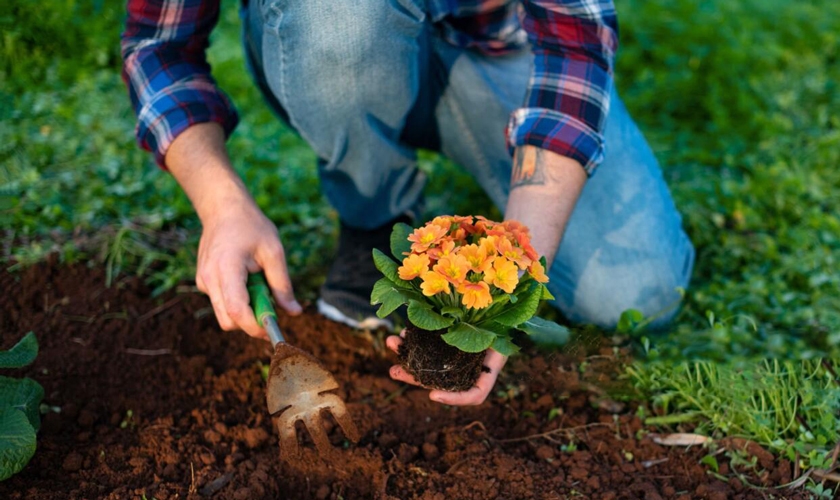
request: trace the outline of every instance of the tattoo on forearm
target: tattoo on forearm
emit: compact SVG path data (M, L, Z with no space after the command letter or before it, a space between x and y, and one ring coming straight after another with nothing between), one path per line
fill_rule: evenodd
M513 163L511 182L511 189L522 186L529 185L543 185L546 183L545 170L543 160L543 151L538 148L521 148L516 151Z

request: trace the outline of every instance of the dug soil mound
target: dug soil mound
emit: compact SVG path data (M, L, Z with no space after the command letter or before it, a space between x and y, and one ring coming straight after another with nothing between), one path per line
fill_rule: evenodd
M7 348L30 329L36 333L42 349L35 364L14 374L36 378L46 389L45 404L53 408L44 417L36 455L22 473L0 484L0 499L184 498L251 499L471 499L766 498L759 490L745 488L738 479L719 480L698 463L709 452L699 447L663 447L652 442L631 406L607 402L568 355L531 353L511 360L488 402L478 407L452 408L430 402L424 390L408 388L388 379L388 369L396 357L384 348L382 334L355 333L308 310L302 317L279 319L289 341L318 357L335 375L363 438L356 445L346 442L336 426L329 428L335 454L322 460L308 443L299 457L283 462L265 402L263 368L270 358L269 343L219 329L204 295L173 292L154 299L140 280L126 277L108 289L102 271L79 265L68 267L44 263L18 273L0 272L0 348ZM754 482L777 486L791 479L791 464L764 459ZM775 497L799 498L786 492L774 492Z

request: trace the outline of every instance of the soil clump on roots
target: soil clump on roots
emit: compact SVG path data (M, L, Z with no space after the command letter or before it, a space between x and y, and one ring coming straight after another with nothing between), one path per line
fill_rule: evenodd
M441 337L447 330L429 331L420 329L412 325L408 325L403 343L400 347L398 357L405 370L426 387L456 392L465 391L472 387L482 371L485 353L467 353L446 343Z
M336 446L332 457L319 458L305 433L302 454L290 462L281 461L276 433L266 408L263 369L272 356L269 342L219 330L206 296L173 291L155 299L139 278L121 278L108 289L103 269L43 263L16 273L0 272L0 348L10 348L26 331L35 331L41 347L36 363L11 375L30 376L45 386L44 404L61 409L44 414L36 455L21 473L0 484L0 499L40 499L211 498L218 499L558 499L571 497L601 499L762 499L767 493L745 487L737 478L719 480L698 463L708 449L657 446L648 436L632 405L605 404L597 382L616 364L608 349L588 360L586 371L568 355L531 352L511 359L487 402L477 407L451 408L429 401L427 391L396 383L387 374L396 357L384 347L383 334L355 333L316 314L311 307L299 318L280 316L279 322L290 343L313 354L335 375L362 436L357 446L346 442L337 426L327 422L328 435ZM790 461L768 462L748 478L757 485L776 486L792 479ZM807 498L797 492L781 489L776 497ZM727 464L721 464L719 477L728 477Z

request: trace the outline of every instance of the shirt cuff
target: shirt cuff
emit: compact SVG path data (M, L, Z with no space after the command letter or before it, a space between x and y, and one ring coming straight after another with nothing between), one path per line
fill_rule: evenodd
M541 108L520 108L512 113L506 132L509 149L512 155L515 148L524 145L532 145L574 159L582 165L588 176L592 175L599 164L604 160L604 143L602 135L596 132L579 120L569 115L553 110Z
M166 170L165 155L175 138L192 125L210 122L220 123L225 132L225 137L229 137L238 123L238 116L234 107L228 97L211 82L198 80L176 83L159 92L148 100L138 114L137 137L141 147L153 152L157 163L162 169Z

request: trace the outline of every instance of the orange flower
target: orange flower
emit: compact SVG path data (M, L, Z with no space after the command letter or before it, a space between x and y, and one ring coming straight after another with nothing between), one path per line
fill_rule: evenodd
M460 285L465 280L467 272L470 270L470 264L466 258L460 255L449 255L440 259L433 269L444 277L451 283L456 286Z
M446 234L447 230L435 224L427 224L426 226L416 229L407 239L413 243L411 247L412 252L419 253L426 251L430 246L439 242Z
M534 260L531 264L528 269L529 274L537 281L541 283L547 283L549 280L548 276L545 274L545 270L542 264L538 260Z
M421 275L429 269L430 261L429 257L424 254L411 254L403 260L403 265L398 269L399 277L404 280L409 281Z
M530 242L530 237L527 232L520 232L516 233L516 237L518 245L522 248L526 256L533 261L539 261L539 256L536 251L533 247Z
M503 290L507 293L512 293L519 281L517 266L513 262L501 257L494 258L492 267L488 268L485 273L484 281L497 287Z
M434 271L427 271L421 275L422 282L420 286L422 290L423 295L428 296L432 296L438 293L442 292L447 294L450 293L450 286L445 277Z
M495 225L486 229L486 234L489 236L493 236L501 238L509 237L509 233L503 225Z
M454 216L445 215L443 216L437 216L427 224L432 224L437 225L449 231L454 221Z
M466 258L470 265L472 271L480 273L485 271L492 261L488 258L486 248L473 244L459 247L458 254Z
M457 215L452 217L456 224L458 224L459 228L458 233L462 232L465 236L469 234L475 234L477 231L477 229L473 223L473 216L457 216Z
M529 238L529 229L524 225L520 222L515 220L508 220L501 224L508 231L512 234L516 234L523 233Z
M434 248L430 248L427 253L431 260L438 260L443 257L450 255L453 251L455 247L455 242L451 240L446 239L441 242L439 246Z
M457 289L458 292L462 294L462 304L468 308L481 309L490 305L492 301L492 297L487 283L483 282L474 283L468 282L463 282Z
M508 238L501 237L496 240L496 248L500 255L511 261L515 262L519 267L521 269L526 269L531 263L531 259L525 255L523 249L514 246Z
M485 233L485 234L494 227L497 223L489 220L482 216L475 216L477 221L475 224L477 231Z

